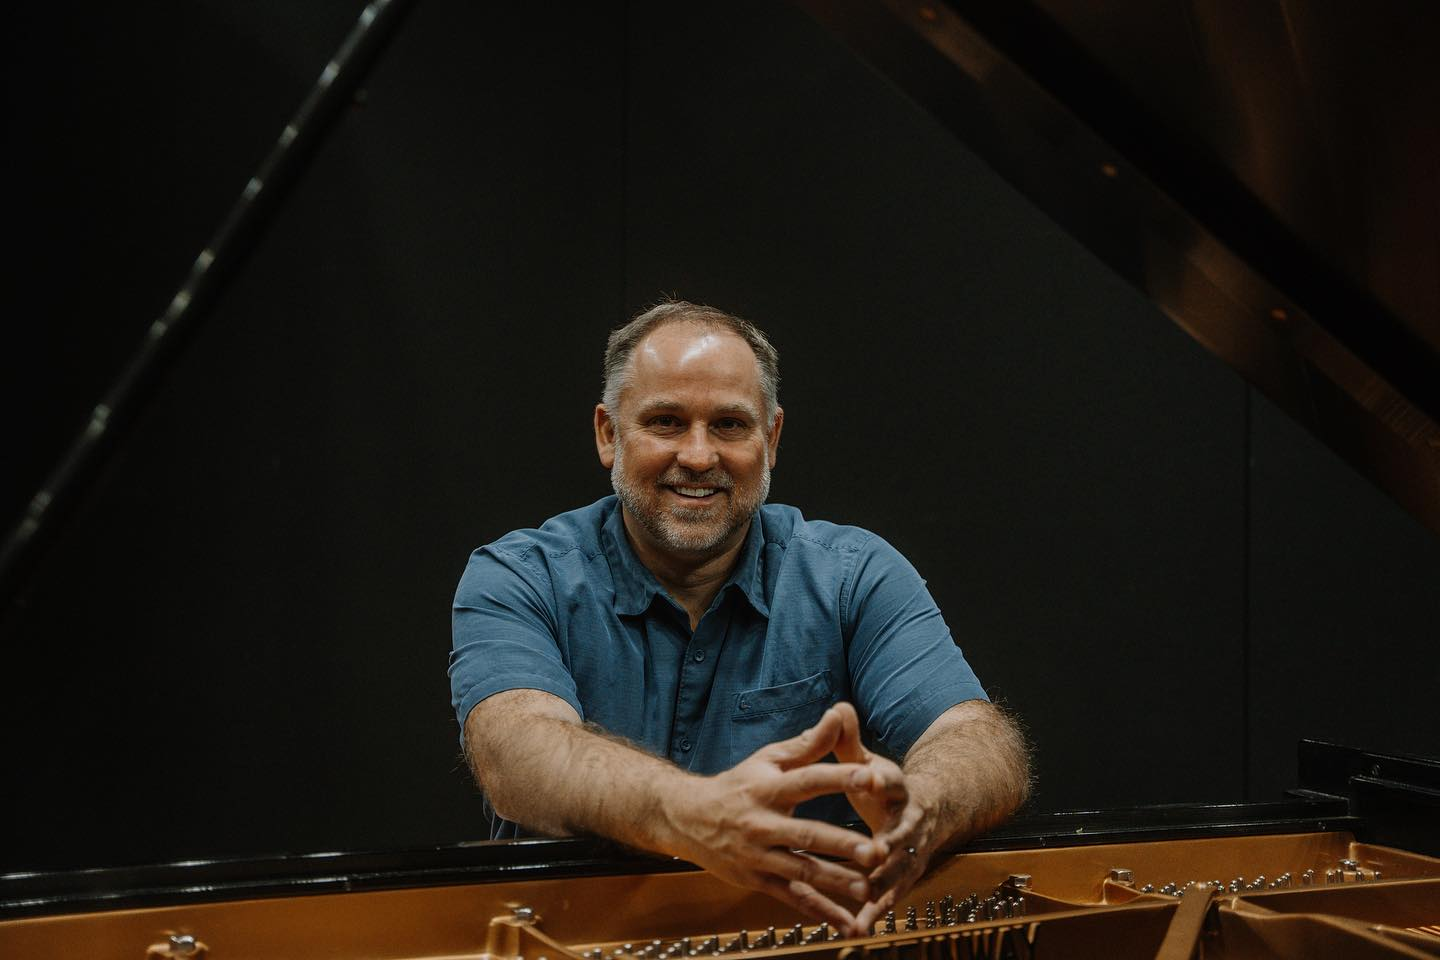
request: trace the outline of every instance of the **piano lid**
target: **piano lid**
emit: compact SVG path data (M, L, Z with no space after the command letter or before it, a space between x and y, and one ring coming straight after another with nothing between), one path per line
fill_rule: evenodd
M813 17L826 24L1094 253L1152 297L1166 314L1435 531L1440 534L1440 120L1440 78L1430 66L1440 34L1440 8L1420 0L1366 5L1149 3L1138 0L955 0L800 0Z

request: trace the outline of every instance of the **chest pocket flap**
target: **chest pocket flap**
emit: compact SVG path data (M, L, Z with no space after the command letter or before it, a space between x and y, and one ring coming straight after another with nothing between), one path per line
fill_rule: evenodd
M736 695L732 719L737 721L756 720L818 702L828 703L833 697L833 686L830 669L826 669L810 677L784 684L745 691Z

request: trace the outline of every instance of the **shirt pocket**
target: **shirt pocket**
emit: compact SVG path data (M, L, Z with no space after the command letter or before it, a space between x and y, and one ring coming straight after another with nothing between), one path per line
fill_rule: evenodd
M835 700L834 686L830 670L826 669L810 677L783 684L744 691L735 696L731 720L731 765L740 762L764 745L795 736L814 725Z

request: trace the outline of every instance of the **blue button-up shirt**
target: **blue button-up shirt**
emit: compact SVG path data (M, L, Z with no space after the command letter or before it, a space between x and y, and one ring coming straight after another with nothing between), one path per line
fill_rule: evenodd
M805 519L795 507L764 505L752 523L734 570L692 632L688 616L635 555L627 539L619 504L613 496L551 519L538 528L516 531L472 553L455 595L450 670L452 701L462 728L473 706L504 689L544 690L568 702L580 717L692 772L709 775L731 767L765 744L796 735L815 723L831 704L844 699L856 705L869 747L900 761L933 720L955 703L986 698L917 572L893 547L867 530ZM843 797L825 797L801 806L799 813L842 822L855 816ZM492 838L517 836L515 825L494 817Z

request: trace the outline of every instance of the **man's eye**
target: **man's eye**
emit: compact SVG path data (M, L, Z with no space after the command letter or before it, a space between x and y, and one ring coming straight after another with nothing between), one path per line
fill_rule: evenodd
M724 432L739 432L745 430L746 424L742 421L732 418L726 418L717 422L717 427Z
M676 426L678 422L677 418L669 415L660 415L651 419L650 424L656 427L667 428Z

